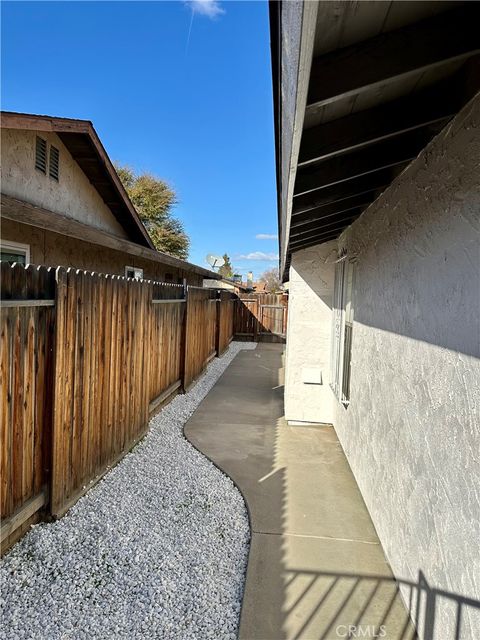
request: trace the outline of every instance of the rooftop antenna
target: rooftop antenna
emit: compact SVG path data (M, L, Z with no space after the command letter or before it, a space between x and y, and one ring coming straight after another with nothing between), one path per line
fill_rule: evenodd
M206 259L207 263L213 268L211 269L219 268L225 264L225 261L222 256L220 256L213 254L207 254Z

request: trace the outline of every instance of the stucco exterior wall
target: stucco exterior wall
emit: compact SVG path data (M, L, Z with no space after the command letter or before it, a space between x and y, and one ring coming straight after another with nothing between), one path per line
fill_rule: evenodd
M396 577L417 582L421 571L431 587L480 600L480 131L480 96L476 96L365 213L340 237L339 243L356 261L350 405L345 409L326 386L332 397L332 419ZM297 349L304 342L302 362L310 360L309 347L315 328L301 318L301 305L295 313L295 292L305 289L308 283L296 283L292 292L289 338ZM456 602L436 597L433 638L440 640L455 638ZM307 273L318 266L315 281L328 281L332 270L323 263L324 249L317 247L293 262L292 279L307 260ZM480 609L463 607L460 638L469 639L480 636ZM299 390L290 371L286 402L288 407L310 403L305 386ZM318 314L321 303L310 302L303 307L305 314ZM318 324L318 331L325 335L326 316ZM317 402L317 416L322 417L322 402ZM288 358L292 367L292 345L288 345Z
M347 410L335 402L334 423L396 575L416 580L421 570L431 585L480 600L480 400L479 393L480 371L480 99L478 95L341 238L339 245L358 258L354 296L355 318L352 350L351 403ZM450 637L455 607L439 604L435 623L436 639ZM477 637L480 630L480 611L473 617L467 609L463 616L463 638Z
M64 266L117 275L125 276L125 266L137 267L144 269L144 278L165 281L168 273L172 276L172 282L181 283L185 277L189 285L202 286L203 276L171 266L141 258L130 254L86 242L6 219L2 219L1 234L3 240L18 242L30 245L30 261L34 264L42 264L48 266Z
M126 239L127 234L56 134L49 132L40 132L40 136L59 149L60 159L59 182L55 181L35 168L35 147L37 131L2 129L1 134L2 163L1 170L1 184L3 193L60 214L71 217L76 220Z
M334 261L336 257L336 241L316 247L305 249L294 254L290 270L289 291L289 319L287 329L285 384L285 416L287 420L293 421L331 423L333 419L333 399L329 389L330 373L331 308L332 302L334 270ZM314 381L317 372L319 376L320 384Z

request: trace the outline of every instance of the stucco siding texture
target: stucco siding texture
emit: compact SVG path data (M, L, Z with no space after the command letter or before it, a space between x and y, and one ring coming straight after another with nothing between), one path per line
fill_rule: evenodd
M329 389L330 372L331 309L334 272L334 261L336 257L336 241L316 247L299 251L292 256L289 285L289 320L287 328L287 340L285 386L285 416L287 420L295 421L331 423L333 419L333 399ZM305 383L305 369L313 367L320 372L321 384Z
M185 277L189 285L202 286L204 276L154 261L149 260L116 250L82 241L7 219L2 219L2 240L20 242L30 245L30 261L34 264L42 264L48 266L63 266L116 275L125 276L125 266L143 268L145 278L164 282L168 273L174 283L181 283Z
M330 415L396 577L417 583L421 572L431 587L480 601L480 131L480 96L475 97L340 238L337 246L356 259L350 405L346 409L335 397L327 382L313 398L311 389L299 380L300 370L306 363L327 367L331 340L331 314L326 311L333 287L333 271L328 256L330 244L294 253L290 275L290 310L287 349L286 405L289 419L326 422ZM437 596L435 600L433 635L426 631L420 614L419 636L444 640L455 639L456 600ZM463 606L459 638L480 638L480 609ZM409 591L405 586L402 592L408 603Z
M35 168L35 150L37 131L2 129L1 134L2 161L1 174L2 192L8 195L71 218L123 238L128 238L127 234L57 135L50 132L38 132L38 135L47 141L48 146L53 145L60 151L59 172L59 181L54 180Z
M372 206L343 234L338 245L357 258L355 287L350 406L346 409L335 400L333 421L396 576L417 582L421 570L431 586L480 600L480 323L480 99L478 95L439 135ZM454 637L455 605L447 599L437 599L433 637L443 640ZM480 637L480 611L466 607L462 613L461 638Z

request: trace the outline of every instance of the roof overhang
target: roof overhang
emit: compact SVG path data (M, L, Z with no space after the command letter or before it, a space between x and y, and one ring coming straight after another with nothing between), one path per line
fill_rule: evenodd
M52 132L56 133L118 221L127 232L131 241L154 250L156 250L148 234L126 192L91 122L83 120L1 111L1 127L10 129L33 130L41 132Z
M222 277L217 273L196 265L144 246L95 228L66 216L62 215L1 193L1 213L3 218L49 231L103 247L105 247L155 262L187 272L197 274L206 278L218 280Z
M323 0L319 2L270 2L270 15L273 75L281 274L287 280L291 254L299 250L336 239L388 186L480 88L480 31L480 7L479 3L374 1L336 3Z

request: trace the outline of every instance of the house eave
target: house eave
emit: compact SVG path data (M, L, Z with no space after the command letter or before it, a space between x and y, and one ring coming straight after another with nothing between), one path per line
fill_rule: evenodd
M336 238L377 199L480 88L480 39L476 25L480 16L480 4L470 3L408 3L395 0L390 3L334 3L325 1L306 3L270 3L270 24L274 91L275 132L281 276L286 281L292 253ZM288 12L302 10L299 27L288 20Z
M221 279L218 274L202 267L135 243L65 216L37 206L2 193L1 198L1 217L21 223L100 246L105 247L169 266L187 272L194 273L209 279Z

